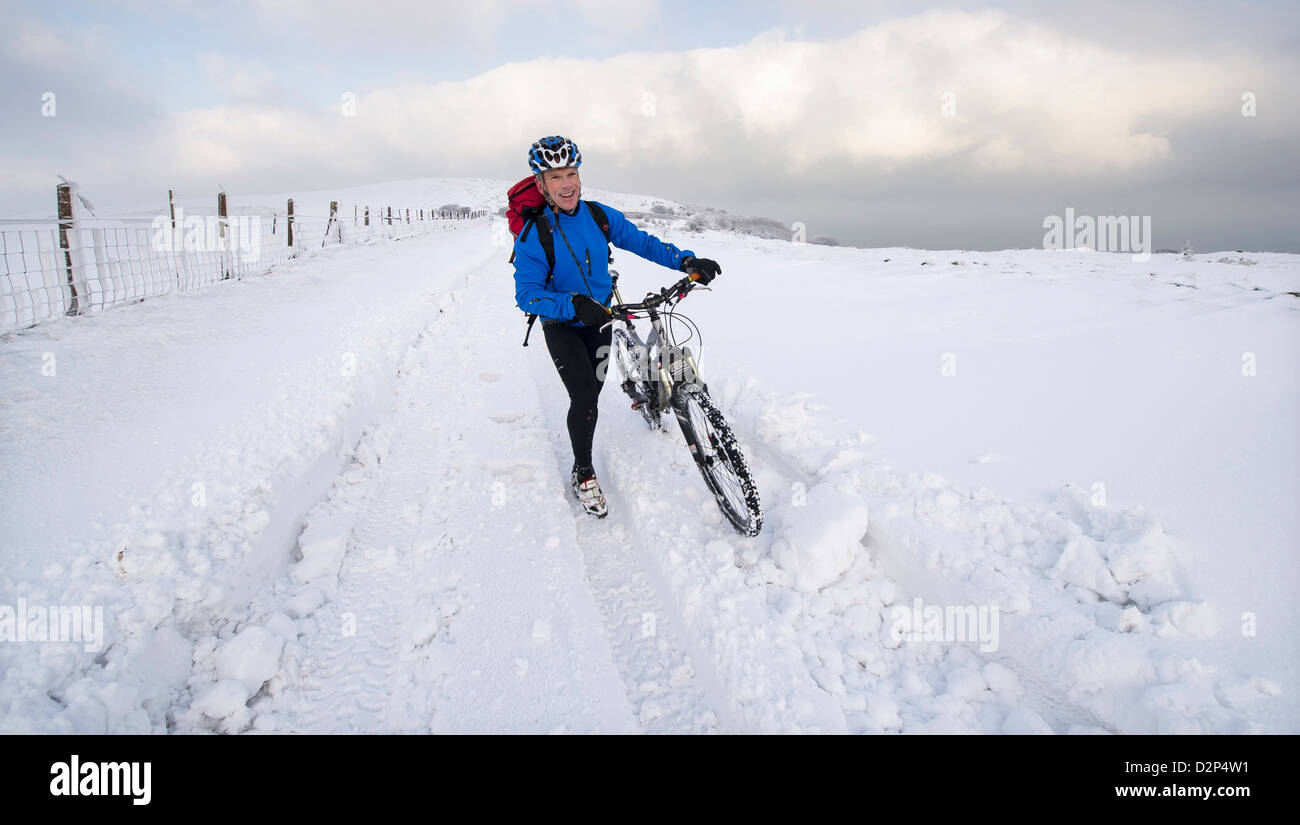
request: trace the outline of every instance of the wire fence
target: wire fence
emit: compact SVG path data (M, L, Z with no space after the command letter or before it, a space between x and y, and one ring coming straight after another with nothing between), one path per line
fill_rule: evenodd
M267 273L276 264L336 247L368 243L428 233L446 226L448 220L471 220L486 214L464 208L419 209L387 208L354 216L292 215L292 203L287 213L245 215L102 219L70 217L41 221L0 219L0 332L26 328L59 316L79 316L157 296L200 289L224 280L237 280Z

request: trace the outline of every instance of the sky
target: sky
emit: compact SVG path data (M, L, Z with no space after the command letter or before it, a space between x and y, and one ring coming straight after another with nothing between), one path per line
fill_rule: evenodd
M540 136L566 134L582 147L584 184L802 224L808 238L827 236L852 245L965 249L1040 248L1049 216L1149 216L1156 249L1300 251L1300 3L1084 2L919 3L768 0L744 4L650 0L480 0L473 2L314 0L148 1L28 3L0 2L0 218L53 211L58 174L74 180L97 206L157 200L163 210L169 187L184 196L318 190L405 178L467 176L515 180L527 175L527 147Z

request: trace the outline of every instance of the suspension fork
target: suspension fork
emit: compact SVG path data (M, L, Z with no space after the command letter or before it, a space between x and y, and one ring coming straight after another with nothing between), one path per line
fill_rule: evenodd
M684 360L690 371L680 370L685 382L703 383L695 360L688 347L679 347L670 341L662 319L656 310L652 309L647 312L653 326L654 334L651 341L657 344L657 358L656 367L670 399L676 386L668 370L664 365L664 353L666 349L670 350L673 358Z

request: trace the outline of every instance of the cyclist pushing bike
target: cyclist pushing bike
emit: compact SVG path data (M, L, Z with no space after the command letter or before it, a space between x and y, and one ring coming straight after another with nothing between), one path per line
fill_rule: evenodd
M694 273L698 283L707 284L722 271L716 261L696 257L693 251L680 249L637 228L619 211L606 205L582 201L579 168L583 156L570 139L553 136L536 141L529 150L529 163L536 187L547 203L517 235L514 247L516 302L522 311L541 318L546 345L571 401L566 420L574 457L571 482L574 493L588 514L601 519L609 512L593 466L592 445L598 415L597 402L604 382L598 377L599 354L610 352L612 283L608 243L673 270Z

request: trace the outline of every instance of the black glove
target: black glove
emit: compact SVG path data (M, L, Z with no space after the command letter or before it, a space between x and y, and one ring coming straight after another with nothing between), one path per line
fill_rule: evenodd
M575 294L572 299L576 319L587 326L598 328L609 322L612 318L610 312L603 306L585 294Z
M715 277L721 273L721 268L716 262L710 259L702 259L688 256L681 262L681 270L688 273L693 272L698 273L697 283L708 285Z

